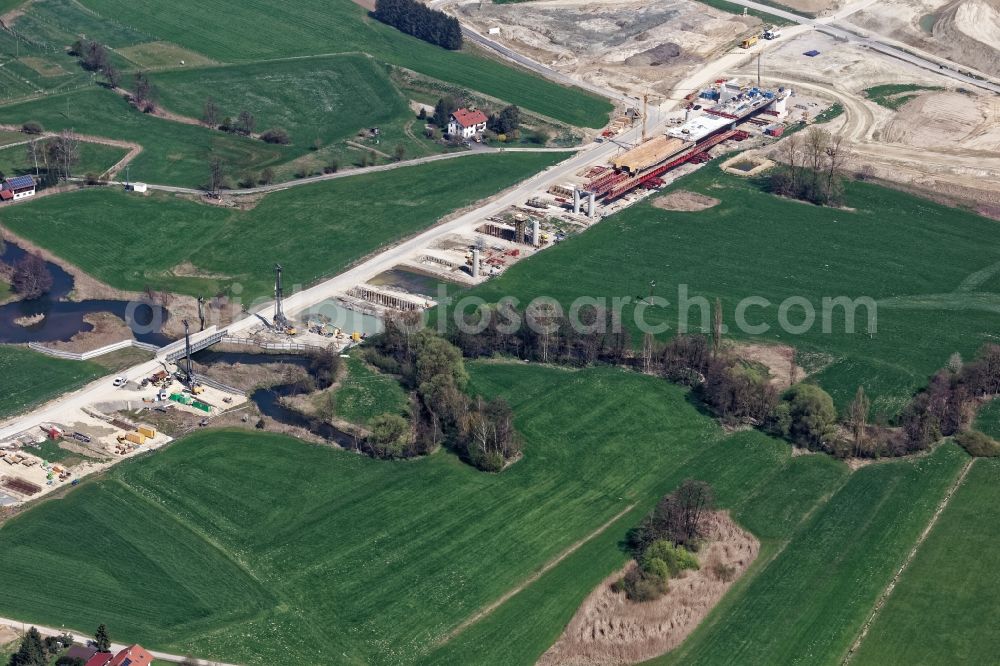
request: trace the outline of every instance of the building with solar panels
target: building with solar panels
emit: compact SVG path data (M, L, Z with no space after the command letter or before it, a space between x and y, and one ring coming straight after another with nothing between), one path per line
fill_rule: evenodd
M28 174L24 176L19 176L5 180L0 188L0 200L4 201L17 200L29 197L34 196L36 192L36 184L34 178Z

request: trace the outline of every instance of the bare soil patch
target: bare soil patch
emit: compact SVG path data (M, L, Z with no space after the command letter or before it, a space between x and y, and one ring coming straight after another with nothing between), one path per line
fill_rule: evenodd
M706 210L712 208L721 203L718 199L701 194L685 190L679 190L656 198L652 201L652 205L663 210L685 212L693 212Z
M60 350L80 353L100 348L113 343L132 338L132 332L123 320L107 312L87 314L83 317L84 321L92 325L93 329L89 331L82 331L75 334L67 341L59 341L48 343L48 347Z
M629 601L624 594L612 590L612 584L624 575L634 562L605 579L585 600L559 639L538 661L539 666L567 665L582 666L603 666L613 664L632 664L659 656L679 646L718 602L733 583L743 574L758 555L760 544L754 536L743 530L724 512L716 512L710 517L707 542L698 554L701 569L671 580L668 593L656 601L641 603Z
M793 347L786 345L779 345L751 343L735 344L733 350L739 358L765 366L770 373L772 385L780 389L788 388L793 382L793 373L795 382L800 381L809 374L802 366L795 364L793 369L793 362L796 353Z
M296 365L281 362L278 356L274 362L256 364L230 363L213 363L208 366L194 361L195 373L248 392L262 386L271 386L308 380L309 376L306 370Z

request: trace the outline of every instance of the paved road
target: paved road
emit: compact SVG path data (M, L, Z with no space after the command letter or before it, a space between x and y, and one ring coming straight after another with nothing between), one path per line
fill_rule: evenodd
M32 626L36 627L43 636L59 636L69 633L77 643L86 645L93 637L62 629L57 629L0 617L0 625L6 625L18 631L26 630ZM180 663L186 658L185 656L148 650L154 656L154 661L159 660L176 663ZM195 663L201 666L237 666L222 662L194 659ZM129 645L112 643L111 650L116 653Z
M957 70L968 71L972 68L927 53L916 48L853 26L846 27L835 24L839 20L871 3L865 2L851 6L831 16L816 19L808 18L750 0L729 0L736 4L788 20L803 26L808 26L842 41L861 45L873 50L910 63L960 82L995 92L1000 94L1000 84L995 80L982 80L962 74Z

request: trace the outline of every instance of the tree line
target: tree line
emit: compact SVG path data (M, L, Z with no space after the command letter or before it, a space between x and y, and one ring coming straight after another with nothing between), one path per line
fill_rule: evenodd
M461 49L463 42L461 28L457 19L443 12L435 10L415 0L376 0L375 9L371 16L382 22L392 26L405 33L446 49L451 50Z
M831 396L817 384L799 382L794 373L794 357L789 361L790 388L781 393L774 385L768 372L748 363L723 344L721 305L717 300L710 334L679 334L662 343L649 333L635 346L631 331L605 310L595 306L580 309L577 327L560 311L546 306L536 307L532 313L536 326L510 326L511 321L524 321L529 313L504 303L486 307L466 316L462 327L450 326L446 337L470 359L500 356L581 367L601 363L623 366L692 388L692 395L722 421L731 425L748 424L806 449L826 452L839 457L899 456L926 449L941 438L968 432L977 406L990 397L1000 394L1000 345L985 344L975 361L966 365L956 353L945 368L934 375L925 389L915 395L898 415L891 419L881 415L872 423L870 400L861 386L844 415L839 414ZM958 441L967 441L978 450L991 449L968 435Z
M370 453L379 457L407 457L427 453L445 445L469 463L482 470L497 472L521 455L521 439L513 424L513 411L502 398L487 400L480 396L467 396L468 377L461 350L444 338L426 329L418 329L419 313L408 313L387 316L384 333L376 338L368 359L383 370L400 376L404 384L415 391L417 401L412 432L404 432L399 417L379 419L372 427L373 435L366 444Z

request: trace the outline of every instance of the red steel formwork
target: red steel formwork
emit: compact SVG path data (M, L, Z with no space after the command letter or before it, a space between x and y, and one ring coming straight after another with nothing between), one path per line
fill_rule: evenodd
M711 148L735 135L738 130L728 130L710 138L695 146L688 152L676 158L642 174L613 184L607 189L606 200L611 201L644 184L685 163L692 161L700 163L710 159L706 152Z

